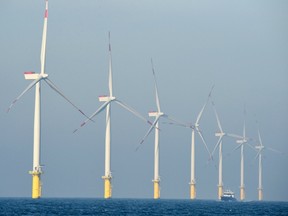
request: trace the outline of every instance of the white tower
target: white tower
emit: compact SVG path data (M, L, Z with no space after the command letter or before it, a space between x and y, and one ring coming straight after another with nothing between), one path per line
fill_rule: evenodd
M246 131L245 125L245 121L244 120L243 135L242 139L241 139L235 141L240 145L237 148L241 147L240 148L240 201L244 201L245 197L245 193L244 176L244 144L248 143L247 142Z

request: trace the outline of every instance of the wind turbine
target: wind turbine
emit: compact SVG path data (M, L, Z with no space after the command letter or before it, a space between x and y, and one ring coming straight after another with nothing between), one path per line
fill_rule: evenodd
M234 134L226 133L223 130L220 121L215 105L215 104L212 100L212 104L216 118L218 126L219 131L214 134L216 135L214 136L219 137L217 143L214 148L212 152L212 157L217 148L219 148L219 159L218 182L218 199L221 200L221 196L223 195L223 153L222 144L222 140L224 136L232 137L235 138L240 139L243 137Z
M209 158L211 158L211 154L209 150L205 140L200 129L200 120L209 100L211 96L212 91L214 87L215 86L213 86L209 94L206 102L203 106L197 117L196 121L193 126L192 124L190 127L192 129L191 142L191 180L189 184L190 184L190 199L196 199L196 187L195 168L195 131L197 132L201 139L206 149L209 154Z
M155 129L155 138L154 157L154 179L152 180L154 188L154 199L159 199L160 197L160 189L159 160L159 121L161 118L165 118L170 120L171 121L177 122L176 120L172 119L167 115L161 111L157 84L156 77L154 69L154 67L152 59L151 58L152 72L154 77L155 93L157 109L157 111L153 111L149 112L149 116L151 117L155 117L155 119L153 123L141 141L139 146L137 149L140 147L151 132L154 127Z
M261 201L263 200L263 195L262 178L262 152L264 148L260 134L259 127L258 130L258 138L259 144L255 146L255 147L258 152L256 156L257 158L258 156L259 164L259 171L258 175L259 173L258 180L258 200Z
M110 31L109 33L109 68L108 73L109 79L108 83L109 91L109 96L99 96L99 101L104 103L89 117L81 124L79 128L75 129L73 133L77 131L82 127L89 121L94 117L104 110L106 107L106 122L105 145L105 173L102 177L104 181L104 198L111 198L112 196L112 186L111 179L112 181L111 162L110 160L111 156L111 151L110 153L111 145L111 117L110 119L111 113L111 106L112 102L115 102L136 116L144 121L150 123L148 124L153 124L149 121L148 121L140 114L135 110L126 104L116 98L113 94L112 71L112 56L110 40Z
M24 75L25 79L30 80L34 80L12 103L9 107L7 111L8 113L14 104L27 92L33 87L35 86L35 102L34 125L34 133L33 156L33 169L29 172L32 176L32 198L35 199L40 198L42 190L41 175L43 173L40 160L41 135L41 114L40 116L41 108L41 104L40 99L41 95L40 88L40 82L43 80L55 91L59 94L80 112L86 116L83 112L66 97L54 84L49 78L48 80L48 74L45 73L45 68L46 46L47 31L48 9L48 0L46 0L45 3L44 26L43 29L42 42L40 58L41 64L41 70L39 74L34 72L25 72Z
M192 132L191 139L191 179L189 185L190 183L190 199L196 199L196 187L195 168L195 131L197 132L201 139L209 155L209 159L213 157L212 156L207 145L205 140L202 134L199 123L203 113L211 96L212 91L214 87L214 85L211 89L207 98L207 100L200 111L194 124L176 123L170 122L169 124L190 128Z
M250 140L250 138L246 137L246 125L245 120L246 114L246 110L244 110L244 121L243 132L243 136L239 139L236 140L236 143L240 144L233 150L240 148L240 182L240 201L244 201L245 197L245 193L244 176L244 145L247 144L248 144L248 140Z
M263 194L262 177L262 155L264 150L269 150L279 154L283 154L283 153L279 151L272 148L266 147L264 147L260 133L259 126L258 127L258 142L259 142L255 147L257 151L257 154L255 158L258 158L259 169L258 174L258 200L261 201L263 200ZM258 122L257 123L258 125Z

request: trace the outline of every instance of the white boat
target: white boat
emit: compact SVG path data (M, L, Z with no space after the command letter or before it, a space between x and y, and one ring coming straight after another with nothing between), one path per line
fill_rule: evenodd
M234 192L231 191L231 190L228 190L224 191L223 195L221 197L221 201L237 201L235 197Z

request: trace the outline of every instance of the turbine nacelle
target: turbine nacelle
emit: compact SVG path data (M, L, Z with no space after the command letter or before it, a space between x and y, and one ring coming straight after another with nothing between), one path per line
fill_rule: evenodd
M221 137L225 135L225 133L223 132L216 132L215 135L217 137Z
M108 96L100 96L98 97L100 102L103 102L112 101L116 99L116 97L110 96L112 97Z
M255 146L255 150L256 149L260 151L265 148L263 147L265 146L260 146L262 145L258 146Z
M151 111L147 114L151 117L155 117L162 116L165 114L163 112Z
M24 76L26 80L35 80L41 78L47 78L48 76L48 74L40 74L33 72L29 71L31 72L24 72Z
M244 143L243 140L236 140L236 143L239 144L243 144Z
M246 139L242 139L240 140L236 140L237 145L238 144L242 144L247 143L247 140Z

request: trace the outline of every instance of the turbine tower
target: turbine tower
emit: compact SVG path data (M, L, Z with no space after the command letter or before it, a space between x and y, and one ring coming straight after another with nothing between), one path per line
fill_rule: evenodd
M256 147L255 145L256 150L258 150L258 152L256 156L257 158L258 156L259 168L259 177L258 182L259 180L258 187L258 200L261 201L263 200L263 195L262 178L262 152L264 148L264 147L262 143L262 139L261 138L259 128L258 130L258 138L259 143Z
M243 137L234 134L226 133L223 131L219 117L215 106L215 104L212 100L212 104L216 118L218 126L219 131L214 134L216 135L214 136L219 137L217 142L212 152L212 157L217 148L219 148L219 162L218 167L219 165L218 176L218 199L221 200L221 196L223 195L223 157L223 151L222 140L224 136L232 137L233 138L240 139Z
M47 27L48 13L48 0L46 0L45 3L44 26L43 29L42 42L40 58L41 64L41 69L39 74L32 72L25 72L24 75L25 79L30 80L34 80L12 103L9 107L7 111L8 113L14 104L28 91L35 86L35 101L34 124L34 134L33 157L33 166L32 171L28 172L32 175L32 198L35 199L40 198L42 194L42 187L41 176L43 172L42 170L40 157L41 137L41 102L40 97L41 99L41 94L40 90L41 86L40 81L44 80L51 88L59 94L80 112L86 116L83 112L66 97L55 85L49 78L48 80L48 74L45 73L45 68L46 46Z
M151 125L152 123L148 121L140 114L135 110L126 104L116 98L113 94L112 70L112 54L110 40L110 31L109 34L109 61L108 80L109 96L99 96L99 101L104 103L89 117L81 124L79 128L75 129L73 133L77 131L82 127L89 121L94 117L101 112L106 108L106 121L105 144L105 172L103 177L102 175L102 177L104 181L104 199L108 199L112 197L112 183L111 160L111 107L112 102L115 102L136 116Z
M240 144L241 150L240 149L241 153L239 154L241 154L240 165L241 163L240 168L240 199L242 202L245 198L245 193L244 176L244 144L248 141L245 139L245 135L244 136L243 134L243 139L235 141L239 144ZM245 134L245 126L244 128L244 134Z
M137 149L139 148L142 143L143 145L143 143L147 137L151 132L154 127L155 129L155 137L154 156L154 179L152 180L154 189L154 199L159 199L160 197L160 180L159 161L159 143L160 145L159 138L159 122L160 118L165 118L171 120L169 121L179 122L173 119L172 119L161 111L157 84L156 77L154 69L154 67L152 59L151 60L152 67L153 77L154 75L155 95L156 99L157 111L148 112L150 117L155 117L155 119L153 123L141 141L139 146Z

